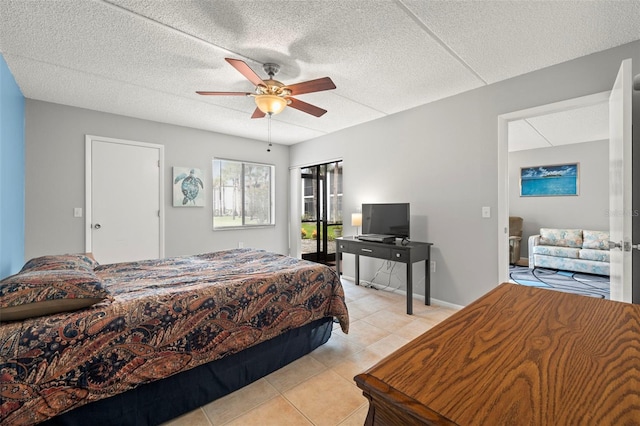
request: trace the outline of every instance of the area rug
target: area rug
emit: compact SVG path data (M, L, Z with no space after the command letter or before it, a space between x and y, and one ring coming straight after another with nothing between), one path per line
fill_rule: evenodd
M536 287L606 299L609 299L610 287L610 281L608 276L604 276L541 268L530 269L527 267L510 265L510 282L528 286Z

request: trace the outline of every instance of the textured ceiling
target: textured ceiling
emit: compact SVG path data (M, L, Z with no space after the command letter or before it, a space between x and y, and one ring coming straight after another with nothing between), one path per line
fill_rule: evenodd
M509 136L509 151L517 151L586 142L609 140L609 114L608 103L604 102L575 109L509 122L508 132Z
M253 85L224 60L225 56L244 60L263 78L262 63L275 62L282 67L276 79L289 84L329 76L335 82L337 90L300 95L299 99L328 110L320 119L290 108L273 118L272 133L274 143L293 144L558 63L640 39L640 1L436 1L414 0L218 0L214 1L100 0L1 0L0 5L0 50L23 93L28 98L263 140L267 139L267 119L249 119L256 106L250 97L201 97L195 90L252 92ZM554 144L551 119L530 120L524 127L535 125L543 139Z

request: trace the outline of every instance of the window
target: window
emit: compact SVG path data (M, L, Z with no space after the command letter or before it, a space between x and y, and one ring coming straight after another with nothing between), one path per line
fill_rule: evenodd
M275 209L274 204L275 194L274 177L275 167L271 165L213 158L213 229L220 229L275 225Z

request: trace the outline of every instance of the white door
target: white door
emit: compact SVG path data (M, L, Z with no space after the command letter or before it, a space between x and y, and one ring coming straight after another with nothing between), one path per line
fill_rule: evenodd
M97 261L103 264L156 258L163 257L162 202L162 146L115 139L87 136L86 144L87 156L87 237L86 241L87 251L92 252Z
M632 88L633 81L632 74L632 59L626 59L622 63L611 93L609 103L610 150L609 154L610 170L609 182L610 186L610 203L609 207L611 248L610 253L610 299L632 303L632 261L631 242L632 198Z

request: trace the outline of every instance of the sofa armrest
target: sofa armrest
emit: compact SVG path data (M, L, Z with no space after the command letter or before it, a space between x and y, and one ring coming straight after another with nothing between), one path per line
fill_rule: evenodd
M528 240L528 255L529 259L528 266L531 269L535 269L533 250L534 247L539 244L540 239L540 235L531 235Z

